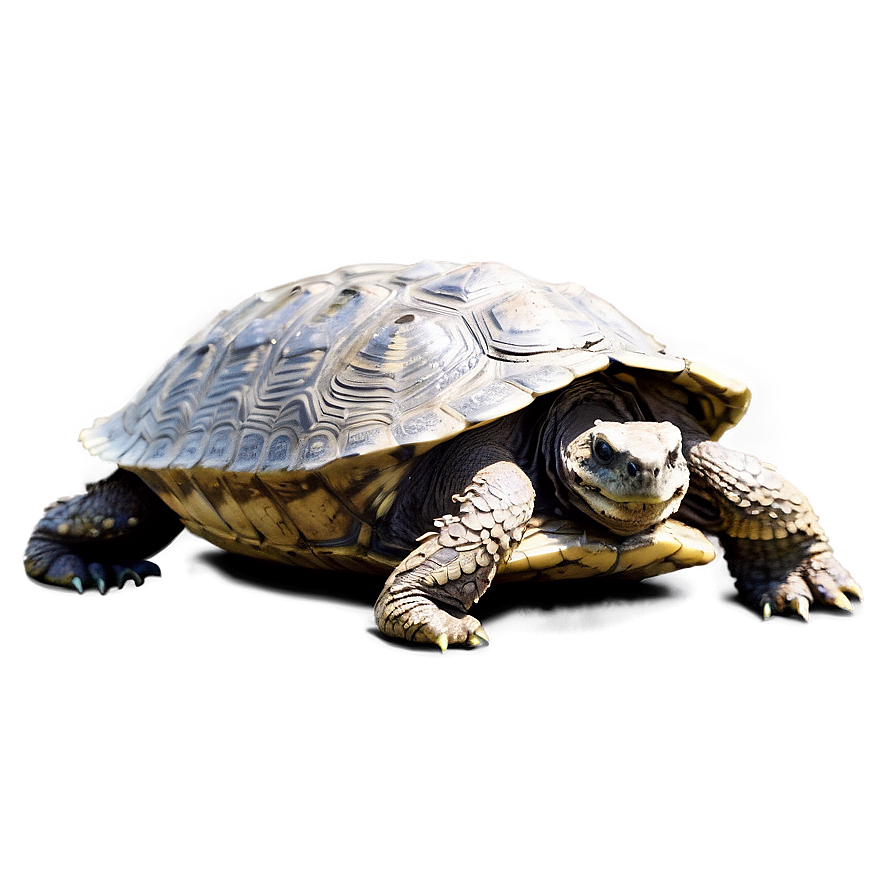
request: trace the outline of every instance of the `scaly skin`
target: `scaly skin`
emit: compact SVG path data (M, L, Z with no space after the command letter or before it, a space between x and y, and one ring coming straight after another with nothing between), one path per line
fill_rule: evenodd
M467 614L490 585L500 563L508 557L521 540L534 508L535 492L528 477L515 463L500 461L484 467L474 476L462 495L454 495L452 500L459 504L458 512L434 520L436 531L428 533L420 539L421 544L404 559L389 577L375 605L375 621L384 634L394 637L434 643L444 651L451 643L473 647L489 641L479 621Z
M705 526L719 534L729 568L743 597L767 618L773 615L796 615L808 620L809 609L815 602L848 611L852 609L851 599L860 600L862 595L860 587L834 556L822 527L806 496L772 467L747 454L729 449L713 441L698 441L688 447L692 487L717 510L718 518Z

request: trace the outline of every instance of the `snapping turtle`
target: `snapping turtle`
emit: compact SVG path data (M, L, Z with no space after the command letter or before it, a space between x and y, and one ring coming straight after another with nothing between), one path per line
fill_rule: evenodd
M748 388L705 366L666 354L660 343L604 301L575 284L547 284L495 263L465 265L424 262L411 266L353 266L262 292L220 316L189 342L127 406L81 434L88 450L119 465L117 471L82 495L50 506L26 546L26 572L39 581L84 590L159 574L147 557L164 547L183 527L230 551L307 567L369 571L389 576L375 604L376 622L385 634L416 641L474 646L488 639L471 611L495 576L552 579L606 575L639 578L710 561L715 552L700 530L718 534L741 595L761 613L807 616L813 601L849 610L861 590L835 558L807 498L767 464L715 441L746 412Z

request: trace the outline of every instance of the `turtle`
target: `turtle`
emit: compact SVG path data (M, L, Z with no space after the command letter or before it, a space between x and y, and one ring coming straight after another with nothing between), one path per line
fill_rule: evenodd
M81 432L87 450L118 466L111 476L47 508L26 545L25 571L40 582L82 591L142 582L160 571L150 558L185 528L227 551L302 567L370 572L386 578L373 607L377 626L387 636L446 647L486 645L489 637L472 612L494 579L548 581L603 576L639 579L709 562L716 553L706 534L716 535L742 600L765 618L782 614L807 619L813 603L850 611L862 590L836 557L807 498L769 464L717 441L747 412L749 388L703 364L677 356L613 306L576 283L548 283L496 262L465 264L425 261L411 265L353 265L263 291L217 317L186 344L124 408Z

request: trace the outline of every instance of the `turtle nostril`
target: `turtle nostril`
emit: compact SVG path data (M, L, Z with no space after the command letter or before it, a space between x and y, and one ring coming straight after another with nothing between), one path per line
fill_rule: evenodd
M627 469L628 473L632 476L636 476L639 471L638 467L635 463L630 461L627 465Z

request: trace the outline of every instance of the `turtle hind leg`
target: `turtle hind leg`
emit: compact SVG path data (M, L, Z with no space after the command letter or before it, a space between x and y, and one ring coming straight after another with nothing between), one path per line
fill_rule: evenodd
M147 576L160 574L159 566L145 559L166 546L183 528L181 521L135 474L119 469L108 478L88 486L86 493L51 505L33 531L25 552L25 570L36 581L82 591L93 586L103 593L110 586L122 587L129 579L140 585Z

